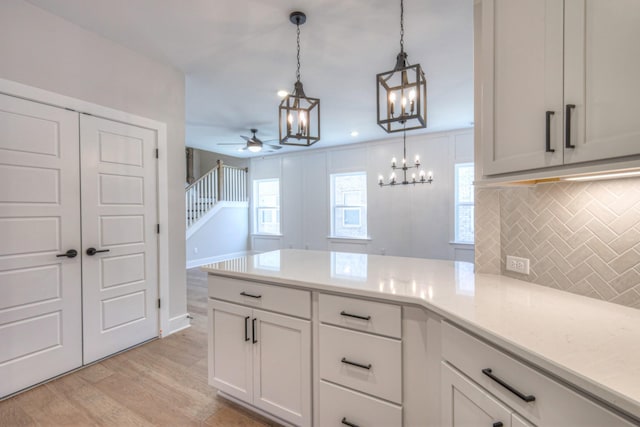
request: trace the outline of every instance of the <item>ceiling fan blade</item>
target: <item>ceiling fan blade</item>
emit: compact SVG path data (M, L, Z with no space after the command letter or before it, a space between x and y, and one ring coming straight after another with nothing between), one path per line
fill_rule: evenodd
M282 148L282 146L269 144L264 144L266 145L272 149L274 150L278 150Z
M240 137L244 139L246 141L247 141L251 140L251 138L243 135L240 135Z
M274 139L269 139L261 141L264 143L268 143L278 141L280 140L277 138L272 138Z
M246 145L243 143L218 143L215 145Z

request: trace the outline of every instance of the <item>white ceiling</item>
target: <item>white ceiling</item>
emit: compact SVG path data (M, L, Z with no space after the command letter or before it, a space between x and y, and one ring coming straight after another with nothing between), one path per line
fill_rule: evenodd
M290 11L301 10L307 14L307 23L301 27L301 77L307 96L321 98L321 139L314 147L319 147L387 138L388 134L376 125L375 74L393 69L399 48L399 0L49 0L28 0L33 4L125 46L182 70L186 76L186 145L246 158L252 153L237 151L240 146L216 146L217 143L243 143L240 134L250 136L249 128L256 127L261 140L278 138L278 89L292 90L295 79L296 31L288 18ZM421 63L428 80L428 129L413 132L429 132L469 127L473 119L473 0L405 0L405 49L410 63ZM349 135L354 129L360 133L356 138ZM309 149L284 147L280 152L297 149Z

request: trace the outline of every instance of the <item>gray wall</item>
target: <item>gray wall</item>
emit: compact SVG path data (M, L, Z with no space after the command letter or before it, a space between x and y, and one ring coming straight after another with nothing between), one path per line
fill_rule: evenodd
M222 160L224 164L231 166L244 168L249 166L249 159L238 158L217 153L194 148L194 176L196 180L212 169L217 163L218 159Z
M170 210L167 227L170 243L169 251L170 267L170 316L174 317L186 313L185 237L184 188L185 164L184 160L185 114L185 98L184 75L178 70L150 59L55 16L22 0L1 0L0 5L0 77L82 100L167 123L169 153L164 154L169 158L169 205L182 207Z
M249 179L279 178L281 187L281 236L253 235L251 249L258 252L282 248L296 248L318 250L329 250L427 258L450 259L473 261L473 245L452 245L454 222L454 162L473 162L473 129L464 129L456 131L407 136L407 157L410 162L419 153L423 169L434 173L434 183L380 188L377 184L378 175L382 174L387 179L391 171L391 158L402 159L402 136L395 136L388 140L276 155L251 159ZM370 240L330 239L330 207L329 184L330 174L352 171L367 171L368 229Z

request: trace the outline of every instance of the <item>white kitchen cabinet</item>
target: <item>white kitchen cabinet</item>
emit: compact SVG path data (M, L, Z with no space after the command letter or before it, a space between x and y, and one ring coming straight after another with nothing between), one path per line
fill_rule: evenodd
M447 322L442 322L442 329L443 387L453 380L443 378L453 375L449 372L454 367L455 371L491 399L498 399L512 412L524 419L517 420L515 425L519 426L529 421L538 426L629 427L633 424L587 398L566 387L538 370L524 364L498 349L484 342ZM451 412L451 404L443 396L442 404L443 416ZM471 404L463 403L461 407L466 408ZM478 420L484 419L477 411ZM506 427L508 423L500 418ZM478 425L491 425L478 422ZM487 412L493 416L496 412Z
M311 334L310 321L273 313L222 301L209 299L209 383L224 393L286 421L298 426L311 426Z
M640 38L640 3L634 0L607 2L596 0L482 0L481 61L479 69L482 91L480 125L482 156L482 174L486 176L525 171L534 171L555 166L575 166L585 162L640 155L640 125L637 102L640 97L640 46L637 42ZM613 164L598 167L602 170L616 168Z
M475 427L479 426L506 427L511 427L511 420L512 412L500 402L449 365L443 362L441 378L442 394L442 422L444 427Z

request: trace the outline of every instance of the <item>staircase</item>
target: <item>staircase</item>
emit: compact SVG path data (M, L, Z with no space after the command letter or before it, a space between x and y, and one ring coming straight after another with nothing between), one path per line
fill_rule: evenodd
M186 188L185 193L186 223L187 231L199 221L219 203L223 201L230 202L248 202L247 183L247 169L224 165L222 161L219 160L216 166L200 178Z

